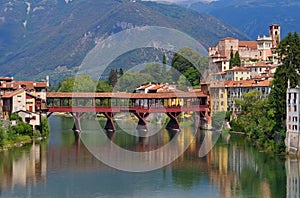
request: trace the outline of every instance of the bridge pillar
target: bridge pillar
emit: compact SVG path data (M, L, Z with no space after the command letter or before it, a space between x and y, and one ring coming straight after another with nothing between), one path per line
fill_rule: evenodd
M146 120L146 118L151 114L147 113L134 113L135 116L139 119L138 123L137 130L141 130L146 131L148 130Z
M113 119L114 116L112 112L107 112L103 113L107 119L106 125L105 126L105 130L110 131L116 131L114 124Z
M72 128L74 132L80 133L82 128L81 127L81 123L80 121L82 117L84 114L85 113L74 112L76 113L71 112L71 116L72 115L74 119L74 123L73 128Z
M168 112L167 115L169 116L170 120L166 127L168 130L172 130L179 131L181 130L180 125L178 121L178 117L180 116L181 112Z

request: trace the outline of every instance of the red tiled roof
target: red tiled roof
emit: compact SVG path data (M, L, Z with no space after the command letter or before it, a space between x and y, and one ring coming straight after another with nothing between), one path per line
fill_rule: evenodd
M154 84L148 83L150 84L143 85L136 89L140 90L144 90L149 87L153 85Z
M239 47L248 47L252 49L257 49L257 45L258 45L257 41L239 41Z
M250 80L234 81L229 81L229 82L227 86L231 88L234 87L266 87L270 86L270 84L273 79L271 78L268 79L263 81L257 82L254 80Z
M214 81L216 82L211 82L210 84L210 88L221 88L226 86L226 84L227 86L229 81Z
M235 67L233 68L226 71L250 71L250 69L245 67Z
M21 88L12 92L6 93L2 96L3 99L8 98L10 98L25 91L23 88Z
M35 88L45 88L47 87L47 83L45 82L41 82L25 81L14 81L12 82L1 83L3 84L0 86L2 89L18 89L22 87L23 87L27 90L33 90Z
M250 68L251 67L269 67L270 65L268 63L264 62L259 62L255 63L252 63L247 65L246 67Z
M149 89L149 90L154 91L159 89L163 87L165 85L155 85L155 86Z

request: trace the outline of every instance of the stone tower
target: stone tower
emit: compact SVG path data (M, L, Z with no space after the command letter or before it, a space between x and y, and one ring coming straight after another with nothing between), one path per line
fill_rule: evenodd
M271 26L270 24L270 31L269 29L270 36L272 39L272 48L277 48L280 41L280 25L276 24L272 24Z

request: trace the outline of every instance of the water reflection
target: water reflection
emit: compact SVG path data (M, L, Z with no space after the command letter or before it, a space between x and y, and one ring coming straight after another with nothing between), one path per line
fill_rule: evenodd
M292 197L299 198L300 196L300 161L299 159L290 157L286 161L286 169L287 175L286 173L287 179L287 197Z
M33 143L32 145L21 148L16 148L8 151L4 151L0 153L0 180L1 184L0 184L2 188L10 188L13 190L15 186L20 186L25 187L29 184L37 185L35 184L39 183L43 183L46 181L47 171L47 147L46 143L40 144Z
M72 120L55 118L52 121L52 128L50 141L14 149L0 153L0 174L1 196L6 197L15 197L27 195L31 197L134 197L183 197L267 197L299 197L300 189L300 163L299 159L290 158L286 160L275 156L260 152L246 144L243 136L222 136L210 152L203 158L199 158L199 151L206 135L209 142L213 145L215 133L207 131L197 131L196 135L193 135L193 128L186 128L179 134L163 130L155 136L147 137L136 137L126 133L119 132L106 134L109 138L109 143L113 142L121 147L137 152L151 151L160 148L175 139L176 143L165 153L145 160L152 163L163 160L180 151L189 144L188 149L170 165L156 171L144 173L127 173L115 170L98 161L86 148L82 143L77 142L72 131ZM119 156L122 161L125 156Z

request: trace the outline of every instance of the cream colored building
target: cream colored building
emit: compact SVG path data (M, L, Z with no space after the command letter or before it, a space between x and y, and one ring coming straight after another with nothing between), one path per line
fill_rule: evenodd
M227 92L227 88L224 81L219 81L217 82L212 82L210 85L210 91L212 106L212 111L215 112L223 111L227 111L228 107Z
M235 67L229 70L225 71L226 72L225 76L225 80L231 81L235 81L244 80L250 79L250 70L249 68L241 67Z

